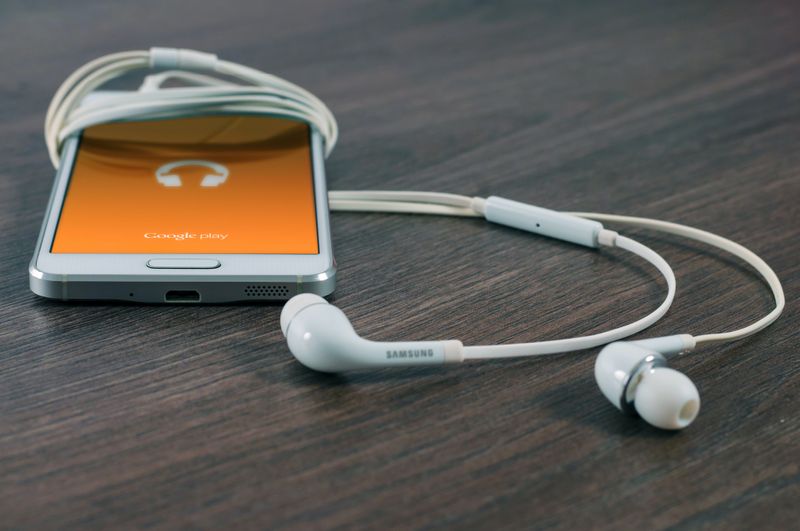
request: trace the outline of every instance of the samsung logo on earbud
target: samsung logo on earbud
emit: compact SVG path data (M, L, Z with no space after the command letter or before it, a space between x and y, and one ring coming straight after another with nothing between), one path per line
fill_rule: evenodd
M386 359L402 359L425 358L429 358L434 357L434 353L433 349L419 349L415 350L386 350Z

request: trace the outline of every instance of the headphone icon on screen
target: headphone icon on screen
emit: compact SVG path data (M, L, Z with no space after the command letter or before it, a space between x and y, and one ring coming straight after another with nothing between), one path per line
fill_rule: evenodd
M166 187L181 187L183 183L181 177L172 171L183 166L203 166L210 169L215 173L210 173L204 176L200 184L201 187L216 187L226 182L229 172L227 167L218 163L202 160L180 160L167 163L158 168L155 173L156 178L159 183Z

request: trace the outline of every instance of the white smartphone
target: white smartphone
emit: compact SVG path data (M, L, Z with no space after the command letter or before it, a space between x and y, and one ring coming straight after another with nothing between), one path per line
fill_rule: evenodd
M226 114L111 123L91 127L65 142L60 165L29 272L31 290L40 296L65 300L121 300L152 303L213 303L254 300L284 300L303 291L327 296L335 289L335 263L332 254L322 139L315 129L302 122L271 116Z

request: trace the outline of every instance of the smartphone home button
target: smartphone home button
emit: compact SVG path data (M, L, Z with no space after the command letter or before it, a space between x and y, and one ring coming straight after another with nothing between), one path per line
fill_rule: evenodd
M148 268L155 269L214 269L220 267L221 263L217 260L211 259L151 259L146 264Z

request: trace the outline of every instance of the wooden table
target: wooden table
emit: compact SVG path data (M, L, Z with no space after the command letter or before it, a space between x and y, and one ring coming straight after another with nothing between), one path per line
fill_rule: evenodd
M138 2L4 2L0 10L0 133L3 143L0 198L0 526L12 528L388 528L790 528L800 518L800 442L797 297L800 274L800 6L795 2L447 2L190 2L145 0ZM278 327L279 305L163 306L58 303L38 298L27 290L27 268L53 179L40 131L47 103L60 81L79 65L101 54L153 45L192 47L282 75L312 90L331 106L341 123L341 142L327 165L331 189L410 189L511 197L558 209L622 213L678 221L726 235L762 254L783 280L790 306L777 324L751 339L700 351L673 363L696 382L704 403L696 423L681 433L660 432L615 410L596 389L592 372L596 351L457 367L324 376L305 369L291 358ZM665 288L652 268L619 252L593 252L473 220L394 215L333 214L333 236L340 278L334 299L364 336L389 340L459 338L466 344L521 342L589 333L632 321L657 306ZM646 336L727 330L753 321L772 307L768 291L747 266L700 245L635 231L674 265L679 285L675 306Z

